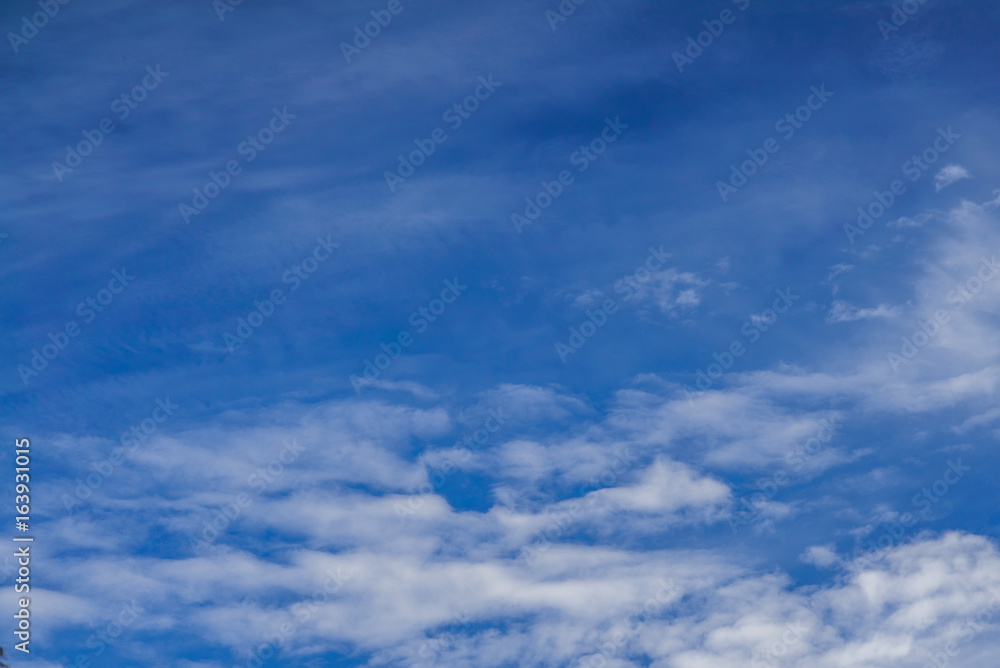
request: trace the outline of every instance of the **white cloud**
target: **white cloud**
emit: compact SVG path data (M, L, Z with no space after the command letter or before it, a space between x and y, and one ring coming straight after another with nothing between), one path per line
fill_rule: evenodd
M420 399L434 400L440 398L439 394L430 388L417 382L409 381L391 381L380 379L369 379L365 378L362 382L362 390L372 387L389 391L396 391L407 392Z
M788 371L738 375L739 386L680 398L672 385L661 385L667 396L635 390L621 391L603 420L584 403L550 388L509 385L484 393L480 408L499 402L529 410L536 401L545 409L522 422L529 426L550 409L575 424L539 440L520 436L514 423L476 457L511 496L483 510L456 510L441 493L424 458L406 459L413 435L442 433L458 420L443 408L419 410L373 402L338 402L294 410L289 406L252 416L226 416L239 429L192 431L148 443L150 467L169 494L125 484L89 500L73 521L102 537L110 525L123 536L151 530L198 531L246 482L246 475L273 457L279 437L293 437L307 446L290 476L282 477L226 528L216 544L197 557L129 556L130 544L112 541L91 545L85 555L51 556L54 631L77 626L96 609L115 609L121 600L135 598L146 612L119 645L124 655L141 655L143 631L174 628L198 629L204 642L242 654L288 623L295 630L280 649L289 658L342 650L372 657L371 666L424 661L431 646L438 665L546 665L589 660L598 646L611 641L618 666L719 667L776 659L774 648L795 628L795 641L781 648L783 665L799 668L909 667L931 649L960 636L962 619L989 606L988 586L1000 589L1000 554L988 539L956 533L892 547L866 562L850 562L826 545L808 548L802 560L840 574L825 585L793 588L789 577L751 567L726 543L706 550L650 549L640 538L722 521L732 497L728 485L703 470L707 467L744 469L780 463L787 452L817 433L833 411L782 408L773 399L806 386L817 396L858 396L859 376L839 378ZM311 608L302 607L337 569L347 577L345 585ZM678 590L641 619L634 615L669 579ZM984 632L962 647L969 660L993 645ZM927 383L907 388L916 404L940 401ZM792 514L789 504L772 502L766 520L771 526ZM397 509L413 500L417 510L401 520ZM530 562L520 556L526 545L537 551ZM939 390L954 397L962 391L949 386ZM965 379L978 392L985 380ZM454 629L464 614L472 625ZM693 461L679 462L670 455L682 453ZM430 481L427 494L413 489ZM884 385L865 392L887 394Z
M889 318L894 317L899 314L899 308L883 305L873 308L858 308L841 300L837 300L832 305L826 321L832 323L846 322L876 318Z
M675 510L688 506L695 506L725 501L729 496L729 487L717 481L700 477L689 467L658 458L643 474L638 484L593 492L620 509L661 512Z
M572 305L578 308L589 308L599 304L605 297L603 291L595 289L588 289L573 298ZM571 295L567 295L567 297L571 297Z
M835 295L839 292L841 284L835 280L837 276L850 272L855 268L854 265L843 263L839 263L830 267L830 272L824 282L830 285L832 294Z
M765 662L796 668L919 668L929 652L961 640L960 660L974 666L1000 645L988 631L963 642L964 619L989 607L993 588L1000 592L1000 554L987 538L965 534L929 535L889 548L870 563L853 562L827 544L798 547L792 554L835 575L822 583L799 588L771 565L748 564L737 545L708 539L706 550L677 550L674 532L722 529L734 495L722 473L753 477L788 468L787 456L835 421L833 436L799 473L806 480L856 457L859 445L838 427L849 418L908 412L926 414L970 401L974 414L955 417L961 432L995 420L990 403L1000 382L1000 351L994 347L998 281L965 305L904 373L889 373L884 355L901 337L895 308L862 309L835 301L829 319L870 328L871 344L811 370L777 364L774 369L730 374L712 390L683 397L676 382L646 374L642 388L616 392L603 410L557 386L506 384L481 392L472 406L454 409L432 391L415 385L393 386L435 406L424 409L368 399L227 413L205 428L154 436L70 517L56 500L111 444L106 439L54 437L49 448L72 468L39 499L50 537L62 541L76 529L82 554L47 556L53 580L39 598L55 633L80 626L97 609L111 609L134 597L148 612L119 644L124 655L143 656L143 629L199 629L205 643L242 654L287 620L296 629L281 655L305 657L338 650L372 657L372 666L425 661L429 641L452 634L432 647L437 665L587 665L596 648L622 633L608 665L709 668ZM981 205L966 203L943 216L942 236L922 266L911 303L914 322L947 305L947 294L978 268L984 248L1000 247L994 221L999 200ZM200 557L184 552L184 537L200 530L277 455L285 438L295 438L305 448ZM636 296L670 312L698 302L708 280L670 270L647 282ZM439 485L442 466L456 457L455 432L475 428L495 405L510 413L509 421ZM775 534L813 500L790 496L763 503L758 528ZM301 604L338 567L351 578L303 620ZM629 613L655 595L661 580L674 580L680 593L639 624ZM152 532L177 538L181 554L135 557L136 545ZM839 484L883 488L900 473L880 462L873 471L855 471ZM480 497L471 509L448 487L452 484ZM773 655L791 625L802 633ZM529 544L539 551L530 564L519 555ZM465 613L474 626L448 628ZM850 266L835 265L828 282ZM401 520L399 507L416 507Z
M506 416L513 421L508 427L514 424L521 425L532 422L553 421L563 421L575 415L592 413L592 409L583 401L568 394L557 386L545 387L504 383L481 394L481 403L477 410L467 411L468 416L462 421L477 424L484 418L480 416L491 408L502 407Z
M960 425L954 428L953 431L958 434L964 434L976 428L991 424L1000 418L1000 408L994 408L983 413L971 417L967 419Z
M455 665L464 660L481 666L559 664L593 655L602 644L612 642L606 651L623 666L708 667L779 664L793 668L912 667L952 641L964 665L986 649L998 650L995 632L971 633L967 621L976 614L987 627L1000 621L1000 557L995 545L981 537L954 533L888 548L870 562L848 562L840 580L821 587L790 588L787 576L752 572L732 559L707 551L674 550L635 552L580 545L553 546L530 565L495 554L475 558L384 550L380 545L334 554L300 548L285 565L253 560L241 571L211 569L190 560L169 564L156 559L121 564L122 570L142 569L151 580L162 583L158 594L145 605L151 612L178 599L176 592L196 592L199 604L182 609L179 621L215 643L241 651L256 645L286 621L295 631L282 650L289 656L348 649L375 654L370 666L416 661L431 639L447 635L448 641L434 645L439 665ZM300 603L310 600L327 575L339 568L345 584L307 615ZM279 590L289 602L272 606L258 602L257 598ZM677 590L657 603L655 598L668 580ZM90 559L79 568L108 569L97 559ZM446 628L461 619L469 620L463 628ZM226 568L240 565L228 557Z
M839 263L830 267L830 273L828 274L827 281L831 281L837 276L843 273L849 272L855 268L854 265L843 263Z
M963 167L959 165L947 165L935 174L935 187L938 192L960 180L965 179L972 178L972 175Z
M806 563L812 564L821 568L828 568L841 562L840 558L836 553L833 545L824 545L820 546L812 546L801 556L801 560Z
M913 218L905 217L901 217L887 223L887 226L891 228L900 229L920 227L933 217L929 214L925 213L917 215Z
M608 419L608 426L618 429L639 447L651 452L683 450L702 465L725 470L753 470L779 462L805 441L828 429L825 422L838 416L835 411L786 411L764 396L755 396L756 392L735 389L698 392L687 398L675 394L665 397L635 390L618 392L618 402Z
M674 268L651 272L649 279L643 281L635 280L630 284L634 290L626 295L626 299L634 300L638 302L653 302L662 313L671 313L678 309L691 308L701 303L703 289L712 282L702 278L697 273L681 271Z

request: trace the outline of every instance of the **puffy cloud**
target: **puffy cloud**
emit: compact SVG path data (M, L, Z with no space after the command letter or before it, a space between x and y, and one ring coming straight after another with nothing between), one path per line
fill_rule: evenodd
M959 165L948 165L939 170L935 175L935 188L938 192L960 180L972 178L972 175L963 167Z

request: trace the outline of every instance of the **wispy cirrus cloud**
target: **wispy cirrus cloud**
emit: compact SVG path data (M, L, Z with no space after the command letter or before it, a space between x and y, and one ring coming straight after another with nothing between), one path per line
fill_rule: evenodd
M863 308L859 308L841 300L837 300L832 305L827 316L827 322L832 323L836 323L847 322L877 318L889 318L897 316L900 312L899 307L890 307L886 305L880 305L877 307Z

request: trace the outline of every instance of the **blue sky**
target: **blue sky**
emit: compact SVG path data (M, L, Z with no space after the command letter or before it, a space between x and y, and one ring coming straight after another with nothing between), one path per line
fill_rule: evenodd
M4 126L0 255L2 325L0 430L32 441L32 651L18 665L57 666L654 666L658 668L986 666L1000 645L1000 560L997 503L1000 266L998 7L988 2L783 1L462 3L425 0L265 3L16 0L0 8ZM13 558L0 559L4 608L15 610Z

